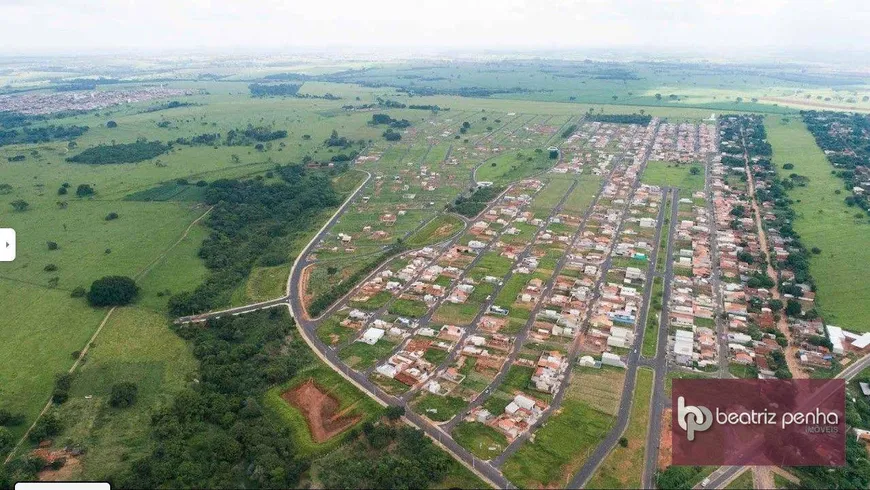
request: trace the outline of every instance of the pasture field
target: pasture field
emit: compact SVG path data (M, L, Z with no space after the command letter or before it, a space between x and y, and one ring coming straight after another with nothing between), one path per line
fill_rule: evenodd
M703 166L699 164L679 164L670 162L658 161L649 161L640 180L644 183L661 187L677 187L684 191L687 197L693 192L703 190L705 178L704 174L705 170ZM693 168L699 169L697 174L692 173Z
M115 311L88 352L87 359L76 372L68 401L54 409L66 428L55 440L55 446L62 447L67 441L88 448L74 477L87 480L103 480L121 471L129 461L144 455L149 446L151 416L160 407L169 403L173 395L190 384L195 376L197 365L186 342L168 329L163 315L138 306L119 308ZM138 388L136 404L126 409L112 408L108 403L111 385L123 381L135 382Z
M653 384L653 374L651 370L642 368L637 371L637 378L633 396L633 400L629 422L623 437L627 439L627 446L617 445L606 458L588 483L589 488L640 488L643 473L646 438L649 424L650 406Z
M802 121L797 118L784 118L770 116L765 122L768 138L773 148L773 163L781 178L785 178L793 172L809 178L806 187L796 187L788 193L795 213L794 228L800 235L804 246L809 249L819 247L821 254L811 254L810 271L817 285L816 303L827 323L861 332L870 331L870 286L864 265L870 260L870 254L866 245L870 242L870 222L865 213L859 213L860 209L848 207L843 200L849 191L844 191L842 180L830 173L835 168L829 163ZM795 167L790 170L781 169L785 163L792 163Z

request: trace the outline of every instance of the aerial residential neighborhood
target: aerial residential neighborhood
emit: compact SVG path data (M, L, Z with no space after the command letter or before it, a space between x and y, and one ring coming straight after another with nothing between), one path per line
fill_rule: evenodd
M321 488L866 489L870 487L870 39L870 8L856 0L826 2L542 1L341 2L305 9L289 2L46 2L0 2L0 122L0 488Z

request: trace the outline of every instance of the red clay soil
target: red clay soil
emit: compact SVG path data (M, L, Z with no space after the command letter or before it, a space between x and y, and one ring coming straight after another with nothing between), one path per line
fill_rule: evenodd
M56 470L52 470L48 466L37 474L38 481L72 481L78 474L81 464L79 458L62 449L58 450L53 450L46 448L41 448L33 451L30 455L41 458L49 464L59 459L65 460L64 466Z
M671 409L664 409L662 416L658 460L658 467L661 471L671 465L672 455L672 440L671 417Z
M339 412L340 403L311 379L297 387L282 394L282 398L290 404L301 411L306 420L310 432L314 441L320 443L327 441L355 424L360 420L361 416L348 417L344 414L353 407Z

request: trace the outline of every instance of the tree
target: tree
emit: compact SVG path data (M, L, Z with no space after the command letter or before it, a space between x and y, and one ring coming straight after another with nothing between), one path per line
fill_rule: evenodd
M701 168L697 166L692 166L689 171L690 174L693 175L699 175L701 172Z
M780 300L776 299L772 299L768 301L768 306L773 312L777 312L783 309L783 302Z
M111 221L119 218L119 217L118 213L114 212L110 212L105 218L106 221Z
M0 426L4 426L9 427L22 425L25 420L24 414L20 413L14 413L4 409L0 409Z
M58 189L57 194L60 195L65 195L69 192L68 191L67 187L62 186Z
M133 279L123 276L107 276L93 282L87 296L90 304L97 307L110 306L120 306L128 304L135 300L139 292L139 288Z
M29 207L29 203L23 200L19 199L10 203L14 210L18 212L22 212L27 210Z
M619 445L624 448L627 447L628 447L628 439L625 437L621 437L618 442L619 442Z
M119 125L113 120L111 120L106 123L106 127L109 128L115 128Z
M111 388L111 393L109 401L110 405L116 408L125 408L133 405L136 400L138 389L137 384L130 382L122 382L114 384Z
M47 247L49 251L54 251L59 249L59 247L57 243L53 241L48 241L47 243Z
M656 100L660 101L662 98L662 94L658 93L656 93L655 96Z
M385 415L389 420L393 421L397 420L402 417L405 413L405 408L401 406L388 406L385 410Z
M91 186L87 184L81 184L77 187L76 194L79 198L93 195L95 192Z
M794 317L800 315L802 309L800 302L790 298L787 302L785 310L786 315Z
M4 427L0 427L0 454L4 454L13 447L14 443L14 437L8 429Z
M63 425L55 413L51 411L49 411L38 421L29 435L29 439L33 442L37 443L46 439L48 439L60 433L63 429Z

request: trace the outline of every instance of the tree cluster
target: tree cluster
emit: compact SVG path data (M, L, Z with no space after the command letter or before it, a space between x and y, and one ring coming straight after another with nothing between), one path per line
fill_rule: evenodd
M154 443L149 454L133 463L129 472L119 478L118 485L123 488L296 488L303 471L307 470L307 460L298 455L288 428L267 415L259 400L270 386L291 379L303 365L311 361L310 352L301 340L292 340L293 323L285 309L275 309L241 316L211 320L203 327L179 327L177 333L191 343L194 355L200 362L199 384L176 395L175 400L152 417L151 432Z
M95 147L89 148L74 156L66 159L70 163L96 164L98 165L109 164L132 163L148 160L164 153L170 149L169 146L159 141L150 141L141 139L133 143L115 144L108 145L102 144Z
M256 97L279 96L296 96L302 85L298 84L283 83L277 84L267 84L253 83L248 87L252 96Z
M231 293L247 276L260 257L272 253L277 239L304 230L322 209L338 204L340 199L327 176L319 172L310 172L300 165L279 167L276 173L282 178L279 183L267 184L260 180L246 180L224 179L211 182L205 192L205 201L214 207L206 222L213 232L203 241L199 254L210 271L204 283L194 290L173 295L169 301L170 312L175 316L187 315L209 310L228 302Z
M90 129L86 126L75 126L77 125L63 126L50 125L42 127L24 127L16 129L0 129L0 146L16 144L32 144L45 143L60 140L70 140L79 137Z

